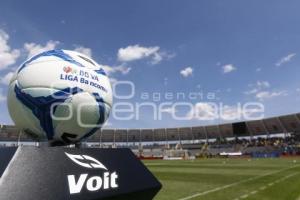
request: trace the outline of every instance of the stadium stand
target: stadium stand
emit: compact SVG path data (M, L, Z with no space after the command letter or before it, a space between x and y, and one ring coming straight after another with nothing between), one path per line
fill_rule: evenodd
M206 126L185 127L171 128L147 129L104 129L100 130L87 141L89 146L112 147L126 147L131 148L136 155L145 158L162 158L166 155L176 155L205 156L216 156L226 152L240 152L244 155L253 155L259 153L270 153L275 152L281 155L293 155L300 154L300 113L257 120ZM30 136L18 130L15 126L7 125L0 125L0 145L5 145L10 143L15 145L15 142L33 142ZM177 153L172 150L177 150Z

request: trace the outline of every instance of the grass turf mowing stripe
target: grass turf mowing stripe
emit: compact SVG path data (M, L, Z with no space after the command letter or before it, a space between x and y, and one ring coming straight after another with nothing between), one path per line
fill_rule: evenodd
M281 182L298 174L299 174L299 172L295 172L297 173L290 174L283 177L275 181L271 182L266 185L259 188L259 190L262 190L260 191L267 189L269 187L273 186L273 185ZM242 195L238 198L237 198L233 200L238 200L247 198L251 195L253 195L257 193L257 190L253 190L255 191L252 191L246 194Z
M299 167L299 165L295 165L295 166L290 167L275 171L276 172L273 172L261 175L250 178L240 181L229 184L219 187L213 189L198 193L182 198L178 199L181 200L187 200L195 198L201 196L211 193L215 192L231 187L244 183L254 180L258 179L271 175L279 173L283 171L285 171L294 168Z

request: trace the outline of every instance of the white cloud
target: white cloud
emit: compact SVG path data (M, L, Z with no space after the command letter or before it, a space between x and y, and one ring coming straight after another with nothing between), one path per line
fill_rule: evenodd
M227 87L226 92L231 92L232 90L232 88L228 88Z
M282 96L286 96L288 94L284 91L275 92L265 91L260 91L262 92L258 92L256 95L256 98L261 101L262 101L273 98L274 97Z
M260 68L256 68L256 72L260 72L262 69Z
M248 95L253 94L255 94L264 89L269 88L270 88L271 85L270 84L268 81L258 81L254 84L250 84L249 86L253 88L252 89L248 91L243 92Z
M128 74L130 72L131 68L124 65L115 66L111 66L107 65L99 64L105 71L106 73L111 74L118 72L119 72L123 74ZM92 49L90 48L85 47L81 46L78 46L73 50L88 56L91 57L92 57Z
M294 56L296 56L296 53L292 53L290 54L289 54L286 56L280 59L275 65L279 67L280 66L291 61Z
M83 54L91 58L92 56L92 50L89 48L87 48L82 46L78 46L73 50L75 51Z
M223 66L222 67L224 75L225 73L229 73L238 69L233 65L232 64L228 64Z
M124 65L112 66L107 65L103 64L99 64L105 71L106 73L111 75L111 74L119 72L122 74L128 74L130 72L131 68ZM85 47L81 46L77 46L74 50L85 55L92 57L92 49L90 48ZM116 81L116 79L112 78L111 83L115 83Z
M7 96L1 93L0 96L0 102L6 101L7 97Z
M153 56L151 63L153 64L157 64L163 60L163 58L162 54L157 53L156 52Z
M53 41L51 40L47 42L44 46L40 44L32 43L25 43L24 46L25 51L28 53L28 58L32 57L32 56L36 55L45 51L51 50L56 48L56 46L60 43L57 41Z
M128 74L131 70L131 68L130 67L126 67L126 66L121 65L119 66L112 67L113 70L111 71L116 72L121 72L123 74Z
M180 74L185 77L191 76L193 73L193 68L189 67L186 67L186 68L180 71Z
M155 56L159 50L161 48L157 46L151 47L143 47L138 45L134 45L132 46L128 46L124 48L120 48L118 51L118 59L121 61L125 61L125 62L142 59L151 56ZM160 59L159 57L155 59Z
M0 102L6 101L7 100L7 96L3 89L4 88L0 88Z
M9 72L2 78L1 78L0 82L5 85L8 85L10 81L14 74L13 72Z
M114 73L119 72L123 74L128 74L131 70L131 68L129 67L123 66L125 65L114 66L104 65L100 65L105 71L106 73L110 74Z
M33 43L26 43L24 44L24 48L28 54L28 57L31 57L45 51L55 49L56 47L59 43L58 41L51 41L53 40L49 41L44 45ZM127 74L130 72L131 68L123 65L115 66L111 66L99 64L108 74L119 72L123 74ZM90 48L85 47L81 46L76 46L76 48L74 50L87 56L92 57L92 49Z
M259 91L257 88L253 88L253 89L243 92L248 95L255 94Z
M168 85L168 78L166 76L164 79L164 84L165 86Z
M166 52L160 51L156 53L155 53L152 58L151 63L152 64L154 65L160 63L163 59L167 59L168 60L173 58L174 56L175 58L175 54L174 53L170 54Z
M259 89L260 88L269 88L270 87L270 83L267 81L257 81L257 83L256 83Z
M114 84L118 82L119 81L115 78L110 77L109 79L111 84L113 85Z
M128 62L142 59L146 58L150 58L151 60L151 64L157 64L166 58L166 59L170 59L174 57L176 55L174 54L168 54L167 52L161 51L159 46L145 47L141 46L137 44L138 45L130 45L124 48L120 48L118 51L118 60L124 62Z
M298 88L297 87L296 92L300 92L300 88Z
M244 92L244 94L249 95L254 95L254 97L260 101L265 101L263 100L274 98L272 97L282 96L286 96L287 94L287 92L285 91L274 91L270 90L271 84L267 81L258 81L254 84L249 84L249 87L253 88L249 90Z
M20 55L20 50L16 49L11 49L11 48L8 44L9 36L7 33L0 29L0 70L2 70L15 63L18 58Z

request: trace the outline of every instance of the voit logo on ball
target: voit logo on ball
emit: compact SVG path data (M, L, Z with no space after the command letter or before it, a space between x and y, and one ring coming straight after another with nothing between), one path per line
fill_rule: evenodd
M109 171L101 162L94 158L90 156L86 155L76 155L70 154L65 152L66 156L79 166L82 167L92 169L101 169L105 171L102 175L96 176L91 176L87 173L80 174L78 177L75 175L68 175L67 177L70 194L76 194L81 193L84 187L85 189L91 192L102 190L105 190L118 188L117 180L119 175L115 172L109 172Z

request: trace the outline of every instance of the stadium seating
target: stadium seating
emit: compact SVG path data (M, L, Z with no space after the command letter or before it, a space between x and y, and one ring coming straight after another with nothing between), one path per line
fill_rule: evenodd
M104 147L128 147L134 150L136 154L141 155L145 157L150 156L163 156L163 151L169 149L188 149L192 155L217 155L223 152L230 152L239 151L247 155L257 152L265 152L274 151L282 153L297 153L299 148L300 126L300 113L288 115L275 117L258 120L235 123L236 124L245 126L246 130L244 134L239 134L233 124L229 123L216 125L188 127L182 127L151 129L103 129L96 132L87 142L92 142L91 146L96 145ZM30 136L11 125L0 125L0 146L8 142L18 142L22 141L27 142L33 141ZM282 137L272 137L279 134ZM286 136L284 140L282 136Z

